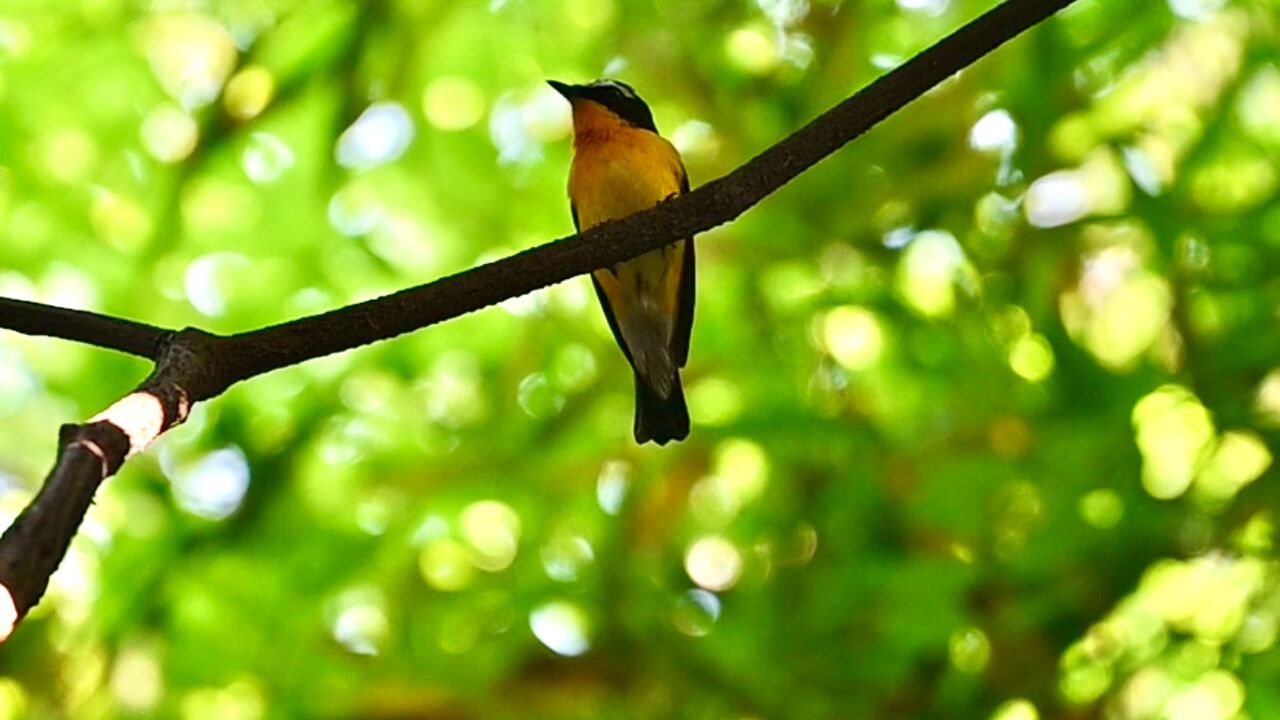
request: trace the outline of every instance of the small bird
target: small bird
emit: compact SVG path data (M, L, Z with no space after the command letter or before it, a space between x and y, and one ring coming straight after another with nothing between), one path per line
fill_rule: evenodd
M607 321L621 350L634 370L636 399L634 434L637 443L654 442L660 445L687 437L690 424L679 371L687 362L694 307L695 269L693 240L689 237L631 260L592 272L592 280ZM630 86L614 80L599 80L583 86L547 81L572 104L574 133L573 154L568 189L575 228L580 232L606 221L627 216L689 191L689 183L680 155L671 143L659 135L649 108Z

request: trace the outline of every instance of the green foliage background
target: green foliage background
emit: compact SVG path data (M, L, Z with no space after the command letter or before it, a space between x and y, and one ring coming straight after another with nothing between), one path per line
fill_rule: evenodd
M248 381L208 404L106 484L44 601L0 652L0 719L35 718L1053 718L1280 718L1280 586L1274 541L1279 486L1272 459L1280 434L1280 75L1276 0L1081 0L1071 9L951 80L731 224L700 237L698 314L686 383L695 426L689 441L657 450L630 442L631 380L583 278L413 335ZM237 332L418 284L571 232L564 187L569 157L567 108L542 81L617 76L636 86L684 153L695 185L717 177L993 4L987 0L489 0L0 1L0 293L181 327ZM0 333L0 518L11 522L52 463L57 425L91 416L141 380L144 363L93 348Z

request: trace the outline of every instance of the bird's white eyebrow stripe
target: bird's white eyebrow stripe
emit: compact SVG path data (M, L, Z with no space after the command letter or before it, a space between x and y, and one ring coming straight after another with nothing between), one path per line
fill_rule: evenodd
M626 97L633 98L637 97L634 91L628 86L619 82L611 80L598 80L590 85L593 87L609 87L617 90Z

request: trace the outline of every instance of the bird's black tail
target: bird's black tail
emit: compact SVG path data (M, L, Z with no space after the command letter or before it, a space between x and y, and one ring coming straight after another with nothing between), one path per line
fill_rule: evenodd
M635 441L640 444L650 441L663 445L672 440L683 440L689 433L690 421L678 370L675 375L670 395L666 398L662 397L637 374L635 375L636 405L634 425Z

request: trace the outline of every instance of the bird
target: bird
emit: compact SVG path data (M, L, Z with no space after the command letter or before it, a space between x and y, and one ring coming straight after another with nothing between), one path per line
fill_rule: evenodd
M690 420L679 372L688 360L695 296L695 266L694 245L692 236L624 262L593 271L591 278L605 317L615 339L634 372L635 392L634 439L640 445L651 441L660 445L689 436ZM580 85L548 80L548 84L572 104L573 152L567 191L575 229L580 233L606 221L626 217L689 191L689 180L680 153L656 129L650 109L630 85L616 80L604 79Z

